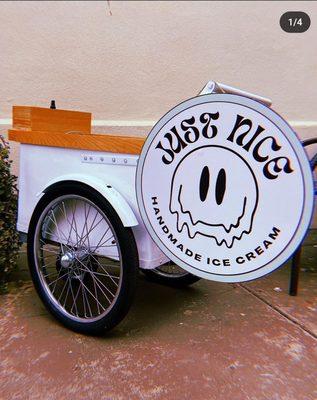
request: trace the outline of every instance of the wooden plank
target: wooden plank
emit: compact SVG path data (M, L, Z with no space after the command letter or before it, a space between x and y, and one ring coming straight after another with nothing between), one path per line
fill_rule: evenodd
M13 129L27 131L35 131L58 132L64 133L71 132L85 133L87 134L91 132L91 113L47 108L23 106L13 106Z
M145 137L136 137L112 135L80 134L68 134L57 132L37 132L33 131L9 130L9 140L20 142L26 144L77 149L97 151L103 151L116 153L133 154L139 154L145 141Z

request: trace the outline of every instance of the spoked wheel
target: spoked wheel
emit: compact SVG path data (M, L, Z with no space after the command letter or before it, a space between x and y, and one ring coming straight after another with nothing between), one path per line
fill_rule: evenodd
M32 217L28 238L28 256L31 275L37 291L43 302L50 312L66 326L76 331L91 334L99 334L114 327L124 318L130 306L135 289L136 277L138 262L137 250L133 234L130 228L124 228L120 219L112 207L100 194L75 183L72 183L61 189L51 191L42 198Z
M185 286L190 285L200 280L200 278L186 271L171 261L158 267L150 270L142 269L142 271L146 276L151 281L171 286L177 287L181 287Z

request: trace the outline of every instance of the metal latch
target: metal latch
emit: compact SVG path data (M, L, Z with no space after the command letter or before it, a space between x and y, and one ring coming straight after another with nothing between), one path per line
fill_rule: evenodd
M138 157L136 156L121 155L115 154L110 154L112 155L107 154L105 155L101 154L95 155L97 154L82 154L81 157L81 162L86 163L101 164L114 165L135 166L137 165Z

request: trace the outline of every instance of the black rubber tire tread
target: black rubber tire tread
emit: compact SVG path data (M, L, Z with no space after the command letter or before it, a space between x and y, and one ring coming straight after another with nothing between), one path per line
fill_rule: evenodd
M76 332L92 335L100 335L110 330L120 323L127 313L131 305L135 293L138 270L138 255L137 248L132 230L124 227L117 213L107 200L98 192L86 185L71 181L55 185L42 197L35 209L31 219L29 230L27 247L29 268L35 288L42 301L50 313L65 326ZM123 269L122 274L122 283L120 291L115 303L109 313L99 320L86 323L75 321L61 313L58 309L52 302L43 288L37 272L34 257L34 237L37 223L44 209L50 202L56 198L66 194L73 195L79 195L91 201L103 211L112 225L117 235L122 256Z
M317 152L312 158L310 161L311 166L313 173L314 171L317 166Z
M153 282L168 286L179 288L185 287L193 284L202 279L190 273L185 273L187 274L179 277L173 277L173 278L165 276L160 275L154 270L156 269L141 269L141 270L144 274L148 280Z

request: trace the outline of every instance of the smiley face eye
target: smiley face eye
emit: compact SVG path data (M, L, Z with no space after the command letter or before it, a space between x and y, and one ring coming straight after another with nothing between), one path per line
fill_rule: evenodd
M226 173L224 169L220 169L220 170L217 177L215 193L216 203L219 205L221 205L223 201L224 196L226 189Z
M200 192L200 199L203 203L205 201L207 196L209 187L210 179L210 175L209 168L206 166L205 166L202 171L200 179L200 188L199 186Z
M215 189L215 197L217 205L221 205L222 204L226 189L226 173L224 169L222 168L219 172L217 177ZM200 199L203 203L206 200L208 193L210 182L210 174L209 167L205 166L202 171L201 173L199 189L200 191Z

